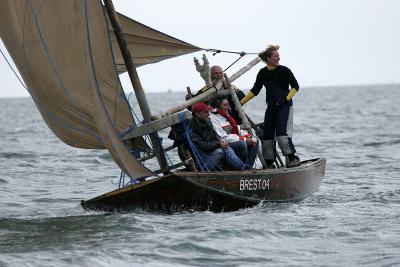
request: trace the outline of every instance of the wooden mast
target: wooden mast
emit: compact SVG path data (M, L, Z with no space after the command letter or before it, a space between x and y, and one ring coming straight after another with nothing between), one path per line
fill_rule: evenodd
M150 109L143 89L129 50L126 41L123 36L123 32L114 7L112 0L103 0L111 23L119 45L126 67L128 73L143 117L145 123L150 122L152 117ZM153 147L153 149L157 157L158 162L163 173L168 173L169 171L168 165L157 131L149 134Z

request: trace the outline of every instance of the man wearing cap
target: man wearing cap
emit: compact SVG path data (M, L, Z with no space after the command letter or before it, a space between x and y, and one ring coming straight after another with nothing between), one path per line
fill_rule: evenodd
M193 118L190 120L189 125L192 130L190 134L191 141L207 156L204 159L206 167L210 170L215 170L220 160L224 159L227 165L234 170L243 170L248 169L248 165L244 164L240 158L235 153L226 141L220 140L214 130L209 118L209 111L213 108L202 102L192 105L192 110Z

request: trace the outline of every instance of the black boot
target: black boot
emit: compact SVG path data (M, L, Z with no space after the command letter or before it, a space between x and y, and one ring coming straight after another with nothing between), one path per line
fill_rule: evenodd
M300 166L300 159L293 153L286 156L286 167L289 168Z
M275 169L276 167L274 161L275 160L265 160L265 161L267 165L267 169Z

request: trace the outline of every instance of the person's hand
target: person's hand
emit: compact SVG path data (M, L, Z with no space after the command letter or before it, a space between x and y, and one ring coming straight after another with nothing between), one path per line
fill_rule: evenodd
M250 145L254 145L257 143L252 139L254 138L246 138L246 143Z
M221 80L223 81L223 87L224 89L228 89L228 85L225 79Z
M255 144L255 142L252 138L248 138L246 141L248 144L253 145Z
M185 96L185 99L186 101L192 98L193 98L193 96L188 94Z
M223 140L221 140L220 143L221 148L223 149L227 149L229 147L229 143Z
M288 101L292 100L293 96L297 93L297 89L293 88L292 88L286 97L286 101Z

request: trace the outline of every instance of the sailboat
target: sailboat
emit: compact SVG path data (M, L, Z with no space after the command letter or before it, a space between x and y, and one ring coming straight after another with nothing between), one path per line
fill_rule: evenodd
M318 190L323 178L325 169L325 157L303 161L297 168L285 168L283 164L278 169L256 169L244 171L199 171L189 153L186 160L172 166L166 161L165 150L174 151L175 147L164 148L160 142L158 131L183 122L191 117L191 113L184 110L191 105L221 93L221 84L213 85L204 93L167 110L161 114L152 114L135 68L148 64L154 63L174 57L203 50L195 46L146 26L115 11L112 1L88 0L49 1L29 0L5 0L0 2L0 36L13 60L46 124L58 138L68 145L82 149L106 149L121 171L121 177L127 177L128 182L121 182L116 190L81 202L83 208L108 211L117 210L143 209L152 211L207 210L218 212L237 210L270 201L299 201ZM144 120L141 124L133 117L130 104L119 80L119 75L127 70ZM261 60L256 58L226 80L232 82ZM159 166L154 170L145 166L142 162L155 157ZM238 110L244 119L244 111L237 105ZM231 88L226 91L234 97Z

